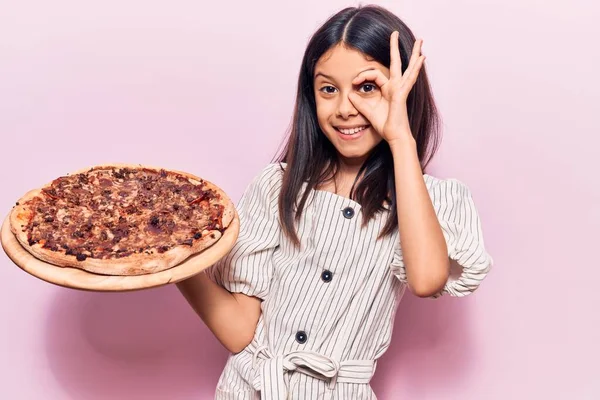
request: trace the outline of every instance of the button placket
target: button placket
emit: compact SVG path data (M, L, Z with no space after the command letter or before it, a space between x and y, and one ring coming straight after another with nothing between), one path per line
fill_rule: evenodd
M336 206L337 212L342 214L343 219L348 221L341 224L338 228L340 232L344 232L347 237L353 236L352 230L357 229L356 221L360 212L361 206L357 203L343 199L337 196ZM327 288L323 293L322 305L316 313L313 325L321 328L323 323L327 323L327 316L325 314L326 310L323 306L328 305L331 298L336 292L336 285L332 287L328 285L333 281L334 273L331 269L322 269L320 275L323 285L327 284ZM295 333L295 341L300 344L305 344L308 340L308 334L304 331L300 330ZM324 339L317 337L312 337L311 347L320 345ZM342 255L339 261L344 262L344 256ZM351 250L344 251L342 248L342 253L351 252ZM342 276L338 277L343 280Z

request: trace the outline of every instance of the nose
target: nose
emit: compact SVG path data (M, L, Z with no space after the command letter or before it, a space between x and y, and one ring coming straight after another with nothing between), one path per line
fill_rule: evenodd
M352 103L347 95L343 95L338 97L340 98L338 105L336 115L344 119L348 119L351 116L357 116L358 112Z

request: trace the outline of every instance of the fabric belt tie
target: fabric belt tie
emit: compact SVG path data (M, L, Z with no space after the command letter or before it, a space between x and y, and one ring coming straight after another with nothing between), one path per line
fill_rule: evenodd
M337 382L348 383L357 383L364 384L369 383L375 371L375 362L371 360L348 360L340 363L330 357L311 351L296 351L283 355L273 356L267 346L260 346L253 351L253 367L255 367L258 359L264 360L261 366L260 373L256 377L253 383L254 388L261 391L261 400L286 400L289 383L289 372L296 371L315 378L328 381L328 389L334 389ZM333 390L329 390L329 397L333 397Z

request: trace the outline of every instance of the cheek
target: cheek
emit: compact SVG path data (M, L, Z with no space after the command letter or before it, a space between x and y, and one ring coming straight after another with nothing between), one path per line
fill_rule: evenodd
M329 120L332 114L332 108L330 102L325 101L322 99L317 99L316 102L316 108L318 121L321 123L328 123Z

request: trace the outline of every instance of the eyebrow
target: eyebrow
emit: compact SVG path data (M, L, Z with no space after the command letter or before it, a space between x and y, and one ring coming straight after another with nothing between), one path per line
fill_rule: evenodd
M324 77L326 79L331 80L333 81L334 79L330 76L320 72L318 72L315 76L314 78L315 80L320 76Z
M314 78L315 80L320 76L324 77L326 79L333 81L335 81L336 80L332 77L321 72L318 72L315 76ZM377 69L374 67L370 67L358 73L357 75L366 71L373 70Z

